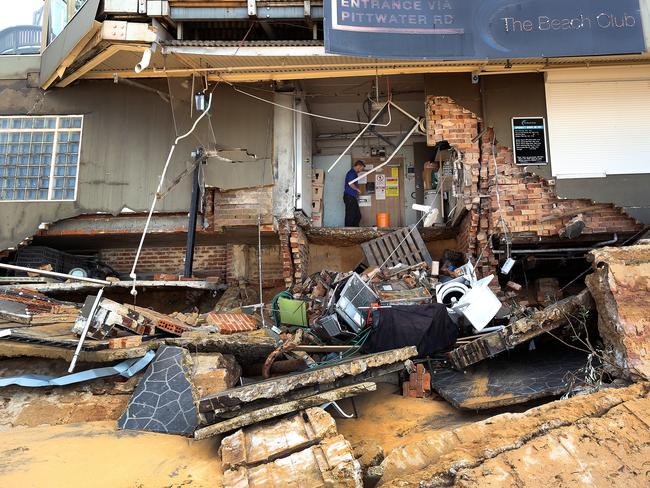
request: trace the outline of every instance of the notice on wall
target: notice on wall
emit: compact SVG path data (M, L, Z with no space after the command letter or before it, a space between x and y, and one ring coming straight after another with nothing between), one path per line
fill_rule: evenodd
M545 119L542 117L533 117L529 118L512 118L512 124L513 144L516 165L543 165L548 164L548 156L546 132Z
M384 187L378 188L380 187L376 187L375 194L376 201L377 200L386 200L386 188Z
M369 195L360 195L362 196L359 196L358 204L359 202L359 207L371 207L372 205L372 197Z
M400 177L399 176L399 168L397 167L391 167L391 177L396 178Z
M369 171L373 169L375 165L370 164L366 164L366 165L362 171L361 175L365 175ZM360 185L368 183L367 178L367 176L363 176L357 183Z
M386 179L386 196L389 197L399 197L399 180L400 179L391 177Z
M377 190L381 188L385 189L386 187L386 175L382 174L376 174L375 178L375 182L376 188Z

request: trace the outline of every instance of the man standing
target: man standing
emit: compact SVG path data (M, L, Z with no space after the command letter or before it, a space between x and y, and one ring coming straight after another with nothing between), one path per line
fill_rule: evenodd
M359 184L351 182L357 178L359 173L365 168L365 163L359 160L354 163L354 167L347 172L345 179L344 198L343 198L345 205L345 227L358 227L361 220L361 214L358 201L358 197L360 192Z

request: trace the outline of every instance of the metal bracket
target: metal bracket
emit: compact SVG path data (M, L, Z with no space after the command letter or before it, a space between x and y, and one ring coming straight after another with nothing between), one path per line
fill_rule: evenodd
M247 0L247 3L248 15L252 17L256 17L257 15L257 9L256 0Z

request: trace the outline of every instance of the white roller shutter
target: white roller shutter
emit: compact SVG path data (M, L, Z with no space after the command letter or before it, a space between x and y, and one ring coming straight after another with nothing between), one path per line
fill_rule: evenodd
M547 73L546 84L549 142L553 176L560 178L579 178L602 177L613 174L629 174L650 173L650 68L617 67L613 68L598 68L560 71Z

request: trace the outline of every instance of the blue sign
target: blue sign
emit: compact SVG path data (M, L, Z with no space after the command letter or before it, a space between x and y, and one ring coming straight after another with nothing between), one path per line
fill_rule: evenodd
M328 53L379 58L444 60L529 58L639 53L645 50L639 0L325 0L325 48Z

